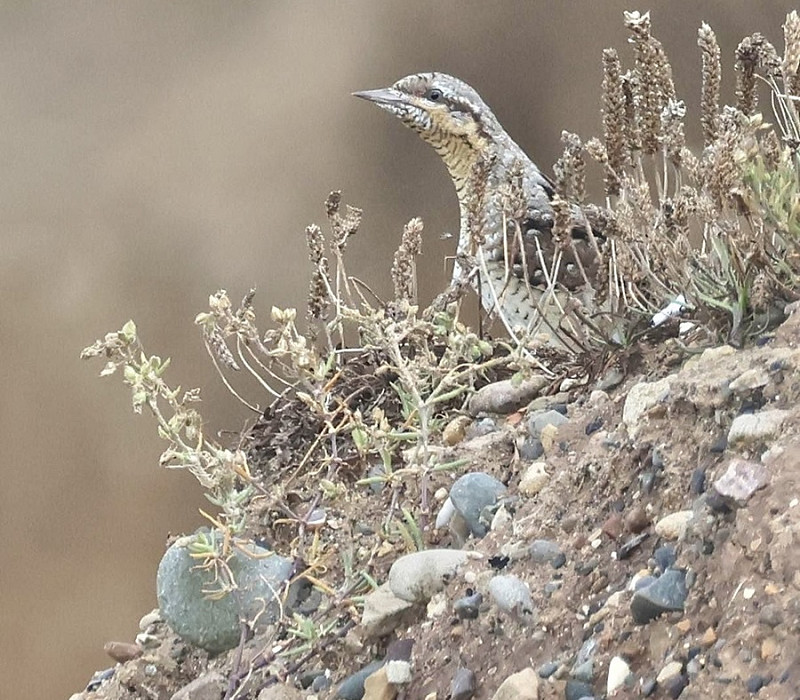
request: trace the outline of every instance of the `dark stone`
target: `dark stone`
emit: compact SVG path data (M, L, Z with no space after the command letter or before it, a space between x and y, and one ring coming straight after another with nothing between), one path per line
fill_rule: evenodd
M642 697L649 697L656 689L658 685L656 679L650 678L642 683L641 687Z
M585 576L589 574L594 571L597 567L599 563L597 559L593 559L581 564L576 565L576 573L580 576Z
M489 558L488 561L490 567L496 570L502 570L507 566L510 561L510 557L503 555L496 555Z
M585 433L587 436L592 434L602 428L604 421L602 417L599 416L594 418L586 425L585 429Z
M451 700L468 700L473 697L476 687L476 681L474 672L469 669L460 666L456 671L451 682L450 691L450 696Z
M483 596L479 593L466 596L459 599L454 602L453 607L454 611L459 619L476 619L479 615L479 608L483 601Z
M620 548L617 554L619 560L623 560L628 558L641 544L645 540L649 537L649 533L645 532L642 532L624 543Z
M758 693L761 688L766 684L763 676L759 674L755 674L748 678L746 682L746 688L749 693L754 694Z
M563 555L561 548L556 542L550 540L538 539L532 542L529 546L529 552L531 560L537 564L552 563L556 557Z
M564 566L567 560L566 555L562 552L557 555L551 562L552 567L557 570Z
M706 484L706 471L702 468L697 468L692 473L689 487L691 494L699 495L705 492Z
M664 689L668 697L672 698L674 700L680 696L689 683L688 677L684 674L679 674L667 680L664 684Z
M653 556L659 568L662 572L665 571L675 563L677 557L673 547L664 544L663 546L659 547L654 551Z
M655 487L657 480L657 476L655 472L651 470L647 470L641 474L639 478L642 490L646 494L651 493Z
M482 472L471 472L463 475L457 479L451 487L449 495L455 509L466 521L472 534L477 538L483 537L488 532L488 525L481 520L481 514L485 507L495 505L500 497L506 490L505 485L490 475Z
M636 591L631 602L631 611L634 621L640 624L644 624L666 612L675 611L683 611L686 598L688 594L686 582L686 571L670 567L653 583Z
M719 454L724 452L727 447L727 433L723 433L719 435L710 448L710 452Z
M529 435L525 439L519 449L520 458L524 461L534 461L544 454L544 449L540 439Z
M552 675L557 671L559 667L559 662L548 662L539 667L537 672L539 676L544 679L548 678Z
M567 681L565 688L565 700L583 700L587 698L593 698L593 691L591 685L577 680L572 679Z
M652 458L651 456L652 466L657 470L663 470L665 466L664 458L660 449L656 447L652 452Z
M391 642L387 648L384 660L385 662L392 661L403 661L410 662L414 643L414 639L408 638L403 638Z
M373 673L383 666L384 662L381 660L372 662L347 678L342 682L337 690L337 697L346 700L362 700L365 691L364 684L367 678Z

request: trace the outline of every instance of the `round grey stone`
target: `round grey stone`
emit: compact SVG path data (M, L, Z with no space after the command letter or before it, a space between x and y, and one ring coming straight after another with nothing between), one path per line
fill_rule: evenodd
M489 584L489 590L492 598L501 610L507 613L529 615L533 613L534 608L528 585L516 576L512 575L499 575L492 578Z
M216 588L213 571L199 568L197 559L191 557L188 547L194 540L194 535L178 539L165 553L159 565L157 576L157 596L162 616L176 634L188 642L213 653L218 653L237 646L240 638L240 620L255 621L256 631L264 628L280 616L280 605L276 596L291 575L292 562L255 545L248 545L247 554L237 549L228 561L238 590L213 600L206 592Z
M498 499L506 490L505 485L490 475L482 472L474 472L465 474L457 479L451 488L449 496L456 510L464 519L471 533L477 538L483 537L488 532L488 525L481 516L484 510L497 504Z

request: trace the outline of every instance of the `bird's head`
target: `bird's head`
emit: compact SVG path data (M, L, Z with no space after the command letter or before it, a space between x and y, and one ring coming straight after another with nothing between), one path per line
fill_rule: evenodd
M399 80L390 87L353 93L357 97L367 100L398 117L405 125L419 133L422 138L433 146L450 166L456 154L464 155L465 148L479 152L499 134L503 134L502 129L491 111L475 90L462 81L447 74L433 72L410 75Z

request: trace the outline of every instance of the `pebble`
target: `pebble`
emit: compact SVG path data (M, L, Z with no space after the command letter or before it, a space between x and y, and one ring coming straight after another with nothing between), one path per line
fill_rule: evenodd
M436 593L444 589L447 581L455 576L458 569L470 556L469 552L462 550L438 549L429 549L405 555L394 562L389 571L388 582L393 594L399 598L408 602L425 603Z
M544 453L544 448L540 439L529 435L524 439L519 447L519 453L521 460L528 461L538 460Z
M658 579L646 586L636 590L631 601L631 611L634 621L640 624L644 624L666 612L683 610L685 601L688 594L686 583L686 573L682 570L669 567Z
M506 613L518 615L531 615L534 609L529 586L515 575L499 575L492 578L489 584L489 591L492 598L499 608Z
M543 487L547 484L550 478L546 470L546 462L532 462L526 469L520 480L518 489L521 494L528 496L533 496L539 493Z
M164 621L158 609L154 609L149 613L145 614L139 621L139 628L141 632L147 632L151 625Z
M476 593L460 598L454 602L453 607L454 611L459 619L474 619L478 618L480 606L483 601L483 597L481 593L477 592Z
M757 413L739 415L732 421L727 438L729 444L744 443L752 443L767 440L780 434L784 422L790 414L789 410L773 409L762 410Z
M529 552L531 560L537 564L544 564L549 563L552 565L557 558L562 555L562 551L558 543L550 540L540 539L532 541L529 547Z
M607 682L607 695L611 696L620 688L625 685L631 675L631 671L627 662L621 656L613 656L609 663Z
M503 380L486 385L473 394L468 403L468 411L474 416L480 413L487 413L510 414L524 407L538 395L540 391L548 385L550 380L543 375L533 375L532 377L522 380L515 378Z
M366 679L383 666L383 660L374 661L348 677L338 686L336 697L346 700L362 700L365 690L365 683Z
M780 645L775 637L769 636L764 639L761 644L760 655L762 660L768 660L777 655L780 650Z
M534 669L529 667L506 678L492 697L492 700L537 700L539 696L539 678Z
M539 678L546 679L553 675L557 671L560 666L559 662L552 661L541 665L537 671Z
M733 392L741 394L746 393L754 389L766 386L769 381L769 374L762 368L754 368L746 371L730 382L729 387Z
M691 493L695 495L700 495L705 492L706 474L706 470L700 467L693 470L690 480L690 484L689 488Z
M463 667L459 667L454 674L450 687L450 700L468 700L473 697L476 687L476 680L474 672L469 669Z
M774 628L782 623L784 615L782 609L776 604L769 603L769 604L764 605L759 614L759 621L768 626Z
M581 700L594 697L591 685L581 681L571 679L566 682L565 689L565 700Z
M672 678L681 674L683 667L682 663L678 661L671 661L662 668L656 679L658 683L662 685Z
M442 431L442 440L445 445L449 446L453 446L464 440L466 436L466 429L472 421L468 416L458 416L448 422Z
M671 513L660 519L655 526L655 532L660 536L668 540L677 540L681 539L685 536L689 523L693 516L693 511L688 510Z
M183 639L212 653L225 651L238 645L240 638L240 618L255 622L256 632L263 630L280 616L282 609L274 591L280 591L292 573L293 561L274 554L269 557L269 550L250 544L249 555L237 549L227 561L237 584L237 596L225 595L220 598L210 598L206 591L215 589L214 572L198 568L198 560L192 557L188 548L197 534L178 539L165 553L158 567L157 580L157 596L161 613L173 631Z
M451 499L447 497L439 511L435 523L435 528L438 529L442 528L449 524L453 516L456 512L456 510Z
M645 510L642 506L635 506L625 515L624 520L626 529L633 534L637 534L643 531L649 526L650 522Z
M677 556L674 549L670 546L664 545L656 549L653 554L653 558L661 571L665 571L675 564Z
M730 500L740 505L744 505L755 492L765 486L769 480L769 472L763 464L734 457L729 464L726 470L714 483L714 488L722 497Z
M505 484L483 472L471 472L463 475L456 480L450 489L450 498L456 511L464 518L471 533L477 538L483 537L488 532L488 527L481 517L484 509L495 505L498 499L506 490Z
M591 435L599 430L603 427L604 422L602 416L597 416L589 421L586 425L584 431L587 436Z
M540 439L544 430L549 426L553 426L556 428L569 421L564 415L556 410L550 409L551 410L537 411L528 416L527 426L529 434Z
M768 684L768 679L763 676L759 674L754 674L747 679L746 684L746 688L749 693L753 694L757 694L761 688Z
M130 660L137 658L142 655L142 650L137 644L122 642L111 641L106 643L103 648L105 653L118 663L124 663Z

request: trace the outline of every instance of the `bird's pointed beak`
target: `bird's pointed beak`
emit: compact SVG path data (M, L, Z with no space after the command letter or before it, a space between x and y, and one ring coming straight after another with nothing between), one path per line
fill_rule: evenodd
M372 90L353 92L353 96L375 103L380 106L385 106L390 107L407 104L406 96L401 92L393 88L382 88Z

